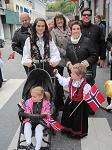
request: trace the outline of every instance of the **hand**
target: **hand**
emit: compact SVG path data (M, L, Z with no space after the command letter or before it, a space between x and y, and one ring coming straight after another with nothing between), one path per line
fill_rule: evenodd
M56 69L53 70L54 75L56 75L58 72L58 70Z
M30 68L33 66L30 62L28 65L27 63L27 67Z
M98 64L100 68L104 68L105 66L105 60L99 59L97 63Z
M54 67L58 66L56 65L58 64L49 62L50 66L54 68Z
M69 70L71 70L73 66L71 63L68 65Z

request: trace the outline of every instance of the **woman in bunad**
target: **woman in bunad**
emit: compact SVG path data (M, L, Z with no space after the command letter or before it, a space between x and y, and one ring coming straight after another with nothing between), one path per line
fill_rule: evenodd
M61 60L59 51L51 37L51 35L50 35L46 21L42 18L37 18L34 23L32 29L32 35L26 39L25 44L23 50L22 64L28 67L29 69L29 73L33 68L34 70L34 65L37 68L41 68L46 70L52 77L53 75L53 68L57 66L60 61Z

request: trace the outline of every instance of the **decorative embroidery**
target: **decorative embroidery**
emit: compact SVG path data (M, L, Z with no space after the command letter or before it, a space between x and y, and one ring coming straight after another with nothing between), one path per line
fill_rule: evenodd
M31 45L31 55L32 59L36 60L40 60L44 59L48 60L50 57L50 48L49 43L44 42L44 54L43 59L40 52L41 47L39 46L41 45L35 45L37 44L33 43L31 38L30 37Z

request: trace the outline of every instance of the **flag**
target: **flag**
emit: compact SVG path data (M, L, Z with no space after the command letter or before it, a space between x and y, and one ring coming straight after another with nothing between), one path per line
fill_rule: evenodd
M105 100L101 92L97 89L96 85L94 85L90 88L92 89L85 95L85 99L86 101L92 109L95 113L99 108L101 105L101 103L105 101Z
M8 61L10 59L14 59L15 56L15 52L13 51L12 53L8 55Z
M62 129L64 129L64 127L52 118L51 114L48 120L48 121L50 125L54 130L59 131Z

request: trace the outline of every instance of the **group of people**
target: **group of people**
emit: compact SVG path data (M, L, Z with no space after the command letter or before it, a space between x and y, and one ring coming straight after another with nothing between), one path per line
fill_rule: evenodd
M54 102L55 106L55 114L58 115L59 110L63 110L62 116L61 123L64 126L65 132L69 133L70 136L75 137L81 138L88 135L88 114L94 114L94 113L85 101L83 101L85 94L87 94L91 87L95 82L97 63L100 67L104 67L106 56L106 48L105 37L103 29L99 26L91 23L92 11L90 8L84 8L81 13L81 21L75 21L75 20L71 22L70 27L68 27L65 17L61 14L57 14L54 18L54 28L49 32L48 26L46 22L43 18L37 18L32 26L30 23L30 18L27 13L22 14L20 18L22 25L15 33L12 40L12 46L13 50L20 54L22 57L22 64L24 67L27 75L35 68L42 68L46 70L51 76L56 76L55 94L56 94ZM27 150L29 150L31 146L31 122L28 120L29 123L25 124L25 132L24 130L26 141L28 145ZM38 130L41 134L39 146L36 145L36 150L39 150L41 144L43 127L38 125L36 128L36 137L38 140ZM63 87L67 85L68 87L69 96L64 104L64 97L65 99ZM32 98L33 103L32 104L32 109L35 102L39 104L43 98L43 95L38 101L34 101L35 98L37 98L38 94ZM63 73L66 66L70 77L66 78L63 77ZM70 113L76 108L77 108L73 114ZM42 111L39 110L38 113ZM42 104L41 107L42 110Z

